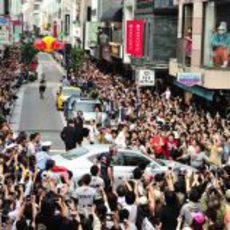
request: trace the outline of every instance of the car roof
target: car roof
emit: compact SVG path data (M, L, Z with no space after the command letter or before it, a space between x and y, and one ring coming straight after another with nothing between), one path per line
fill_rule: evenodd
M88 151L87 153L86 151L86 153L82 155L82 157L87 156L85 155L89 156L102 153L108 152L110 147L111 147L111 145L105 144L96 144L92 145L85 145L69 151L68 153L75 153L73 152L80 148L85 149L89 150ZM136 150L125 148L118 148L118 152L134 152L138 154L139 154L143 155L142 154L141 152Z
M81 91L81 88L77 87L69 86L65 86L61 89L65 90L64 89L76 90L80 91L79 90Z
M102 103L100 101L96 99L95 101L95 99L85 98L77 98L76 101L77 103L81 102L79 103L85 103L83 102L87 103L91 103L93 104L96 103L94 104L98 103Z
M108 152L111 145L105 144L95 144L93 145L84 145L81 147L76 148L72 150L71 150L67 153L63 151L61 155L59 154L61 153L56 153L52 155L53 159L55 160L58 158L60 161L63 157L64 162L82 162L83 159L87 159L90 157L94 156ZM69 160L71 159L66 159L63 155L67 154L72 155L73 153L73 156L75 152L80 150L81 148L83 153L83 154L78 157L75 159ZM138 154L143 155L140 151L131 149L119 148L118 149L119 152L134 153L134 152ZM152 162L153 162L159 166L159 167L163 167L158 162L154 160L149 157L145 156L146 157Z

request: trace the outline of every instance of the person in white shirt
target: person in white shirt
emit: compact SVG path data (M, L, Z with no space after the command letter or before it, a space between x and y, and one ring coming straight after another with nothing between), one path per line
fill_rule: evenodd
M83 126L89 130L89 135L88 137L90 144L95 144L97 136L98 136L100 132L99 131L96 125L96 121L94 120L93 119L90 123L90 124L87 125L87 124Z
M79 213L83 215L88 216L91 211L91 208L94 203L96 196L96 189L91 187L90 188L91 178L90 174L86 174L82 177L81 182L81 186L76 189L75 193L75 197L77 200L78 207L79 209Z
M170 100L171 96L171 92L169 87L167 87L167 88L163 95L164 96L166 100Z
M130 191L131 192L127 192L125 196L125 201L126 203L124 207L126 209L129 211L129 222L134 223L136 223L137 213L137 211L136 196L134 192Z
M128 131L128 126L126 125L125 124L122 130L121 130L115 140L115 144L119 147L122 148L126 148L127 146L126 142L126 138Z
M96 200L98 200L102 198L101 189L102 187L104 190L104 183L103 179L99 176L99 167L97 165L93 165L90 170L92 176L90 184L90 187L94 188L95 190L96 188Z

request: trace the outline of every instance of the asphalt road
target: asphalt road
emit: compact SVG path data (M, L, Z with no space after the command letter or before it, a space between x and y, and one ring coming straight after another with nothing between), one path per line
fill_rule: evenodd
M62 113L57 111L55 107L55 98L56 92L60 85L60 81L63 71L57 63L52 59L50 55L42 53L39 56L39 73L45 72L47 83L47 87L44 100L40 99L38 92L39 81L25 85L21 89L19 93L19 98L16 105L12 118L12 124L13 128L16 132L21 131L26 131L29 133L36 132L40 132L44 141L48 140L53 142L52 149L57 150L64 150L63 144L60 138L60 132L65 124L64 119Z

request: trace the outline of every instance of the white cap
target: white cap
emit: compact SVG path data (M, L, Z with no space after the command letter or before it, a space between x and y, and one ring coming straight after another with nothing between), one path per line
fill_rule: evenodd
M51 147L52 146L52 142L50 141L44 141L46 142L42 142L41 145L43 147Z

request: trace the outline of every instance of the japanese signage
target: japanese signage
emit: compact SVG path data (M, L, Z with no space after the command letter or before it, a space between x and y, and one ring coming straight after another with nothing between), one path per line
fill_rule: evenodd
M143 39L144 25L144 21L142 20L129 20L131 21L127 21L126 41L126 51L129 55L130 54L135 57L142 57L143 55Z
M137 70L136 75L136 81L139 87L140 86L154 86L155 84L155 74L154 70L146 69L140 69L142 70Z
M195 85L202 85L202 74L200 73L178 73L177 80L179 82L182 84L186 85L190 87L194 86Z
M8 45L10 42L10 20L4 17L0 17L0 45Z

